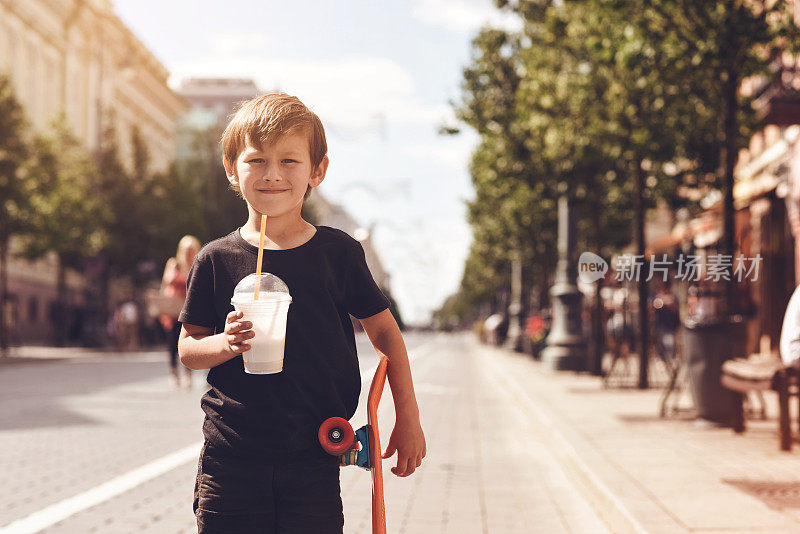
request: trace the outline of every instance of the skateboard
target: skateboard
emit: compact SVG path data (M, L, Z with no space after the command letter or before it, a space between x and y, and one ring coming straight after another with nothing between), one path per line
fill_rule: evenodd
M388 361L387 357L382 356L372 380L367 401L367 424L354 432L349 422L343 418L337 417L326 419L319 428L318 437L321 445L326 452L339 457L340 465L356 465L371 471L372 479L372 534L386 534L386 526L381 458L381 449L377 419L377 410L385 384Z

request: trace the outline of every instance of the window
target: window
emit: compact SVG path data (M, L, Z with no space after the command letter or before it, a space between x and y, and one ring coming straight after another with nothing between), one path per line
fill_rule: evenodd
M59 306L57 301L51 301L49 305L49 310L48 312L50 321L54 324L62 319L62 315L59 311Z
M37 297L30 297L28 304L28 321L32 323L38 322L39 314L39 305Z
M8 294L5 301L2 304L4 308L4 313L6 325L7 328L14 328L18 322L18 299L16 294Z

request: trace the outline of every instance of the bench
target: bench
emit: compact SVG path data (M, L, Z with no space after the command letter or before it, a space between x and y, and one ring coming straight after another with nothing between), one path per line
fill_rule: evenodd
M744 401L746 395L754 393L760 396L764 391L774 391L778 394L779 406L779 432L780 450L791 451L792 437L790 414L790 398L796 398L800 407L798 379L800 373L797 366L784 366L777 352L768 351L768 341L765 346L762 338L761 351L748 357L726 361L722 366L721 385L739 394L733 396L734 401L732 426L735 433L742 433L745 429ZM797 423L800 425L800 415Z

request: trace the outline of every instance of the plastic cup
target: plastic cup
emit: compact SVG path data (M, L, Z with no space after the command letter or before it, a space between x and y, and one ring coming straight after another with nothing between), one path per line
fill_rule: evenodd
M243 319L252 322L254 335L248 342L251 348L242 354L245 372L251 374L273 374L281 372L283 368L286 328L288 311L292 300L287 287L280 278L269 273L260 275L250 274L237 285L231 302L235 309L243 313ZM259 299L254 300L254 288L257 281L260 281Z

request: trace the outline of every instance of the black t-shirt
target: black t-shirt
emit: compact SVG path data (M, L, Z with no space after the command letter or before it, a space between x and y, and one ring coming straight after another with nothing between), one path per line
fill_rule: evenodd
M317 440L317 428L327 418L337 416L349 419L356 411L361 384L354 332L349 314L363 320L389 307L389 302L372 279L361 244L343 231L325 226L316 226L317 231L309 241L297 247L283 250L264 250L262 272L274 273L287 284L292 298L288 313L283 371L277 374L255 375L245 373L242 355L237 356L210 369L207 379L212 388L202 397L201 406L206 414L203 430L207 443L219 453L257 461L284 458L288 455L322 452ZM214 334L223 332L227 314L235 309L230 302L236 283L256 270L258 248L242 239L239 229L206 245L197 255L188 278L186 303L179 318L180 322L214 329Z

